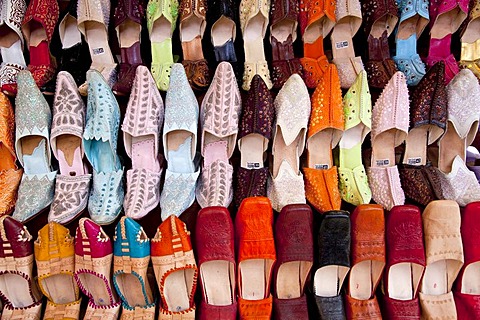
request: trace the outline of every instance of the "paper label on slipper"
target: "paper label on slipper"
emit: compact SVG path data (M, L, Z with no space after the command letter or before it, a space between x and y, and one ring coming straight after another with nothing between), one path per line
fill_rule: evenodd
M339 41L341 42L336 42L335 45L337 49L340 49L347 48L349 45L348 41Z
M329 169L329 164L315 164L314 167L316 169L325 170Z
M381 160L376 160L376 166L389 166L390 164L390 163L389 159L379 159Z
M99 47L101 48L94 48L92 49L93 55L99 55L104 53L105 51L103 47Z
M259 169L260 167L260 163L258 162L247 162L247 168L250 169Z
M407 161L408 165L420 165L422 161L422 158L420 157L417 157L413 158L408 158Z

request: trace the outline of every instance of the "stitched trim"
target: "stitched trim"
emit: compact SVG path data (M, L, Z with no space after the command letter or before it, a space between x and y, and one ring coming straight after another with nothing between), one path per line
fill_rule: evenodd
M92 293L87 290L84 286L82 282L80 281L79 274L85 273L94 275L95 276L102 280L103 280L104 283L110 298L110 303L113 304L115 303L115 300L107 278L104 275L91 270L85 269L80 269L75 272L74 277L75 280L81 291L91 299L94 299Z
M131 271L131 273L127 273L122 270L117 270L113 275L113 282L116 290L120 297L123 302L124 306L128 306L127 302L126 304L126 299L119 287L117 281L117 276L121 275L122 274L131 274L138 278L139 282L141 283L141 287L143 295L145 302L146 305L149 305L148 298L145 286L145 284L142 277L135 271ZM155 298L153 304L155 304ZM132 310L134 309L130 309L128 310Z
M192 290L189 297L189 304L194 306L193 302L194 296L196 290L198 274L198 269L196 265L192 264L188 264L183 267L177 268L172 268L165 272L162 276L158 284L162 303L163 306L167 306L167 302L163 293L164 291L166 277L173 273L174 272L182 270L193 269L194 271L192 286Z

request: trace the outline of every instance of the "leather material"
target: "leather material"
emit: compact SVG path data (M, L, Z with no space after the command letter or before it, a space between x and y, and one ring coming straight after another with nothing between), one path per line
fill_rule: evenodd
M428 205L431 201L438 200L443 200L444 198L440 180L442 173L435 167L429 163L426 165L419 166L402 164L399 168L399 172L402 188L405 193L405 196L424 206Z
M229 18L233 21L237 21L238 17L238 9L236 4L234 0L213 0L211 5L208 6L207 15L207 20L214 22L218 20L222 15ZM211 19L209 18L211 14Z
M421 308L422 319L458 319L453 294L451 291L447 293L439 295L428 295L419 293L419 297Z
M298 19L299 5L297 0L272 0L272 4L270 12L270 22L272 26L284 20L290 20L296 22ZM295 41L295 34L293 41ZM296 26L295 29L296 31Z
M200 60L194 60L196 61L188 60L183 60L182 65L184 66L187 77L189 82L193 89L200 90L207 88L210 83L211 79L210 72L207 61L204 59Z
M76 230L75 243L75 254L79 256L83 256L85 255L90 256L93 258L102 258L109 255L113 253L113 245L110 239L107 234L103 231L102 227L91 220L87 218L83 218L79 220L79 224Z
M345 298L345 302L346 318L349 320L361 320L365 319L374 320L381 320L382 318L379 305L376 296L368 300L358 300L353 298L347 294Z
M2 318L6 320L14 320L18 319L33 320L38 320L42 319L41 315L42 307L42 299L36 303L30 306L23 308L16 308L9 304L5 304L2 314Z
M334 166L326 170L303 167L305 186L305 193L308 201L318 212L323 213L332 210L339 210L341 205L341 199L338 184L338 176L337 167Z
M458 320L462 320L479 319L480 317L480 295L465 294L454 290L453 294L456 310Z
M302 295L301 297L292 299L283 299L273 298L273 319L283 320L300 319L308 319L307 299L306 295Z
M321 297L315 295L315 299L317 308L321 319L338 320L346 320L345 309L342 296L340 295L332 297Z
M266 197L267 193L267 182L269 174L269 170L267 167L256 169L248 169L240 167L237 170L236 182L236 186L234 189L235 194L234 196L235 206L238 208L244 199L250 197Z
M302 11L301 9L300 18L301 32L305 38L311 30L316 33L315 29L319 28L323 29L322 37L325 38L330 32L333 29L334 23L340 19L336 19L336 2L328 1L302 0L300 2L300 8L304 7ZM307 20L304 22L301 20Z
M431 67L435 64L440 61L444 61L445 65L445 84L448 84L455 76L460 70L457 62L450 49L451 45L451 40L452 34L447 34L444 38L440 39L430 38L429 56L425 59L428 66Z
M324 54L317 59L305 57L300 59L302 65L303 73L303 78L307 87L311 89L316 87L318 84L329 65L328 59Z
M138 24L142 24L142 22L145 16L146 5L145 4L145 0L119 0L115 8L114 19L114 23L115 27L117 27L128 19L129 19Z
M232 39L230 39L226 41L224 45L220 46L215 46L213 47L216 60L218 62L222 61L235 62L237 61L237 59L235 51L234 43Z
M430 29L433 29L434 27L438 27L437 18L441 15L446 14L450 11L456 9L460 12L455 12L454 16L447 20L451 23L441 27L446 28L450 27L449 33L452 34L456 32L460 27L462 23L467 17L468 9L470 0L432 0L429 7L430 21ZM447 50L451 49L449 46Z
M272 311L272 296L261 300L246 300L239 297L239 315L241 320L270 320Z
M224 306L211 305L202 300L198 309L198 315L199 313L198 320L236 320L238 304L235 301L233 304Z
M129 95L132 90L132 88L136 73L136 70L138 66L143 64L140 52L140 42L138 41L131 46L127 48L120 48L121 54L121 62L119 68L118 79L112 89L116 94L123 95Z
M0 219L0 258L23 258L29 256L33 254L32 238L27 229L24 225L13 218L9 216L5 216Z
M324 218L321 224L318 234L318 246L319 251L318 260L318 267L320 268L329 265L336 265L350 267L351 265L350 261L351 229L349 213L347 211L337 210L325 212Z
M150 256L150 241L140 225L131 218L122 217L115 229L114 246L114 255L119 257L144 258Z
M393 0L370 0L362 2L362 13L365 33L370 39L372 27L378 22L383 26L384 26L387 33L387 37L392 33L397 23L398 19L398 8L396 2Z
M271 38L272 51L272 68L273 72L272 76L273 86L275 88L280 89L292 74L296 73L302 76L302 66L299 59L294 56L292 35L289 35L287 39L283 42L280 42L274 37ZM294 1L292 0L285 0L288 1Z
M117 320L120 312L121 303L119 302L113 305L109 306L100 306L96 305L90 300L87 306L85 313L84 319L97 320Z
M386 319L393 320L421 320L421 315L420 306L418 297L412 300L398 300L389 298L385 295L383 298L383 303L382 307L383 315Z
M367 73L369 85L374 88L383 89L394 74L398 70L394 62L390 57L388 42L388 32L385 30L380 38L374 38L371 34L368 38L368 53L369 59L364 66Z

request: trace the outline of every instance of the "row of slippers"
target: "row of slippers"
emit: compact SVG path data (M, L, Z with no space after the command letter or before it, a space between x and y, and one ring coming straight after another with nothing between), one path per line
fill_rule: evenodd
M191 205L196 198L201 207L216 206L228 207L233 199L233 167L229 162L239 137L240 165L237 174L236 205L249 196L268 196L277 213L287 204L309 202L320 212L340 209L342 199L355 205L369 203L372 198L386 209L405 203L405 195L424 205L435 199L455 200L463 206L480 198L480 186L475 176L465 165L466 146L470 145L477 131L480 114L477 107L480 100L480 85L471 71L463 69L448 86L444 86L444 65L441 61L433 67L413 92L411 109L405 75L400 72L395 73L372 108L366 73L362 71L342 100L339 77L336 67L331 63L311 99L303 80L296 74L290 77L274 100L260 76L254 77L253 87L243 106L232 66L226 62L221 62L199 112L198 103L181 64L174 65L164 108L162 99L147 68L141 65L137 68L135 82L122 127L126 152L132 160L132 169L127 171L127 191L124 197L123 169L116 151L120 113L117 101L101 74L93 70L88 73L89 91L85 123L85 108L72 77L66 72L59 73L54 104L54 116L51 122L50 109L28 71L22 71L18 78L20 89L16 99L16 140L13 144L13 112L8 99L3 96L4 139L2 180L5 184L3 210L8 213L15 206L14 218L24 223L51 205L49 219L66 224L82 213L87 205L92 219L101 224L108 224L115 220L123 207L127 216L137 219L143 217L160 203L164 220L170 213L178 216ZM372 146L371 166L366 173L362 161L362 143L371 128ZM427 146L439 139L438 169L427 162ZM160 132L162 125L164 154L168 164L162 190L160 184L163 169L159 148ZM403 165L397 168L394 148L407 140ZM198 118L201 123L201 154L204 158L201 176L198 164L200 158L196 153ZM264 165L265 155L274 129L271 173ZM60 175L50 169L50 133L53 153L59 161ZM306 144L307 152L305 178L300 170L300 160ZM93 168L93 188L89 195L91 177L84 161L84 153ZM339 167L335 166L331 150L339 145ZM23 166L25 174L15 166L16 154ZM19 183L18 199L15 204L15 193ZM412 127L407 137L410 117Z
M1 319L25 318L40 319L42 293L48 298L44 319L64 318L78 319L81 301L79 289L89 298L85 319L117 319L122 305L122 319L154 319L159 300L159 319L195 319L195 312L199 313L198 319L213 320L243 319L270 319L273 311L275 319L309 319L305 292L314 263L313 216L309 205L297 204L284 207L273 224L274 219L271 204L266 197L253 197L243 200L235 219L235 228L227 208L221 207L204 208L198 214L195 230L195 256L186 225L173 214L161 224L151 242L138 222L123 216L115 229L113 244L99 225L86 218L81 219L74 239L64 227L52 221L41 229L35 242L22 224L9 216L0 217L1 246L0 263L0 294L6 305ZM479 317L478 298L480 294L478 271L480 256L476 248L479 226L480 202L469 204L461 215L458 204L450 200L440 200L429 203L422 215L418 208L410 205L396 206L385 216L380 205L359 205L351 215L345 211L331 211L325 214L318 232L318 256L312 278L315 299L321 319L383 319L399 319L407 314L410 319L468 319ZM197 312L194 299L198 276L203 297ZM147 268L151 261L160 293L160 301L156 296L156 288ZM382 313L375 291L383 278ZM34 256L37 268L39 292L33 273ZM342 295L344 282L347 282L344 299Z

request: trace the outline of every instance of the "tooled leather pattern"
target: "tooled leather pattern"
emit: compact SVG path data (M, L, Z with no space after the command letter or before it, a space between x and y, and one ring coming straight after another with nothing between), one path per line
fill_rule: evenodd
M272 0L271 5L270 14L271 26L279 22L284 19L287 20L297 21L299 10L299 5L297 0Z
M204 19L205 19L207 8L207 4L205 0L181 0L179 8L180 20L183 21L188 18L193 14Z
M145 4L145 0L119 0L114 13L115 26L118 26L124 22L128 18L137 23L141 24L145 16L146 5Z
M308 319L308 312L306 295L302 295L302 296L298 298L288 299L280 299L274 298L273 305L273 319Z
M379 305L375 295L372 299L366 300L358 300L351 297L347 294L346 299L345 309L346 308L347 319L366 320L381 320L382 318Z
M210 84L211 78L210 73L207 62L204 58L203 59L194 61L190 60L183 60L182 65L184 66L186 75L189 82L193 89L201 90L205 88Z
M59 16L59 6L57 0L32 0L28 6L23 21L23 25L33 20L37 21L42 24L42 25L45 30L48 42L50 42Z
M385 312L388 319L395 320L403 320L420 319L420 307L418 298L411 300L401 300L391 299L385 296L384 300Z

